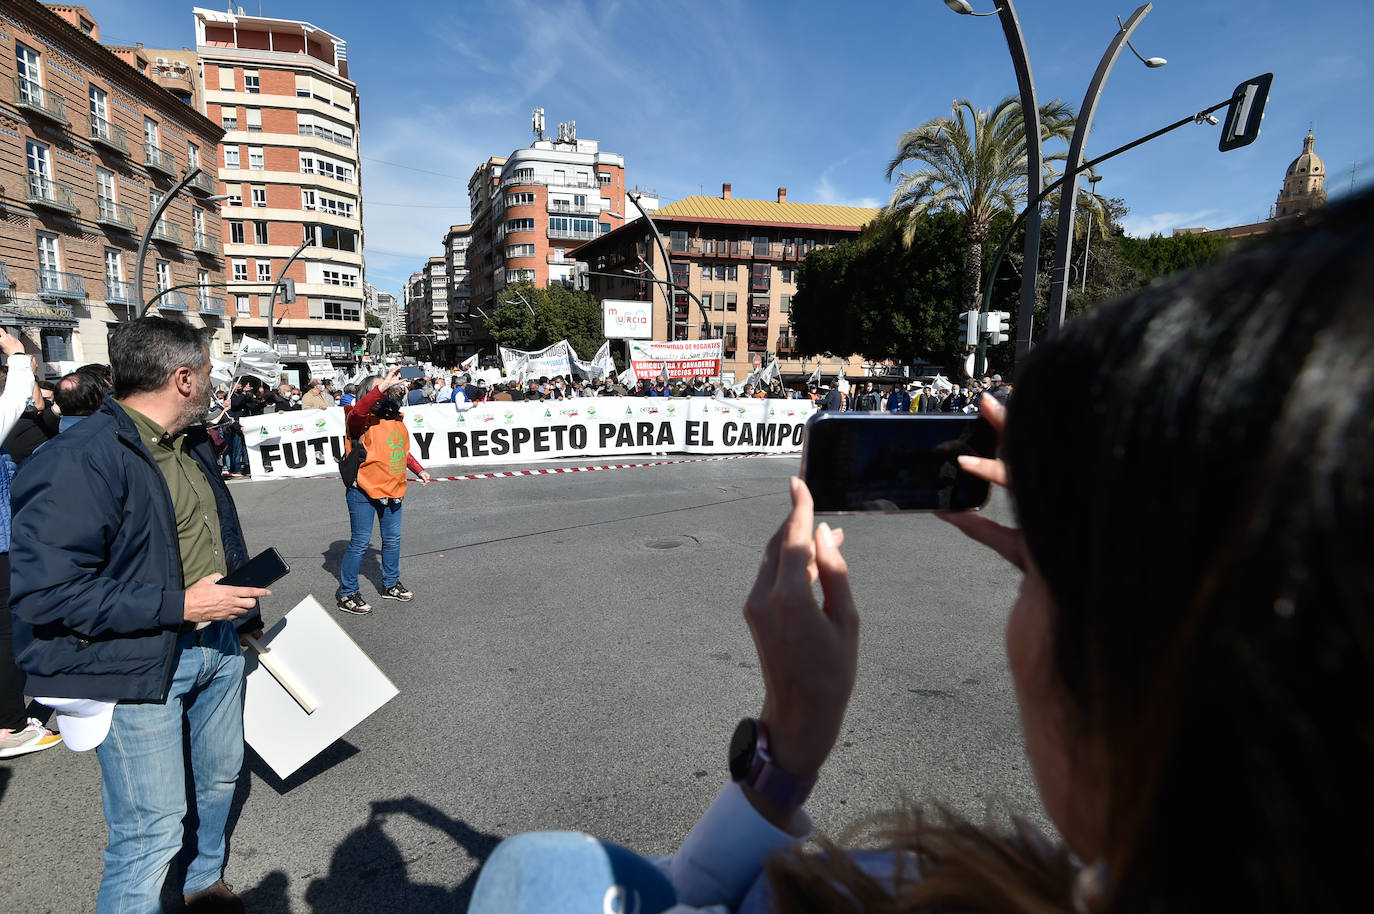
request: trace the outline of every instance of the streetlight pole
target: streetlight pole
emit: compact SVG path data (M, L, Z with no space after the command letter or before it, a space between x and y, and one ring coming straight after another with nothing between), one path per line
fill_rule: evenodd
M144 268L147 250L152 234L160 219L176 195L191 183L197 175L201 173L201 168L192 166L182 178L162 199L159 205L153 212L147 226L140 239L136 257L135 294L140 307L146 312L143 292L144 286Z
M1051 275L1047 336L1053 336L1062 324L1066 305L1069 261L1072 255L1073 243L1072 230L1076 204L1078 177L1083 169L1084 148L1102 92L1120 54L1135 30L1152 8L1152 3L1147 2L1138 8L1119 29L1102 57L1079 110L1065 165L1060 201L1055 257ZM1141 59L1147 66L1153 68L1164 65L1162 58Z
M272 287L267 314L267 346L275 352L275 323L274 319L275 301L279 290L282 286L286 272L306 247L311 244L311 238L306 238L283 265Z
M1083 261L1080 292L1085 294L1091 241L1091 233L1093 225L1093 215L1095 207L1090 207ZM1088 180L1091 187L1091 194L1095 199L1097 183L1101 180L1101 176L1092 171L1088 172Z
M673 293L675 286L671 278L671 264L665 244L656 225L640 202L640 195L635 193L627 193L628 198L636 208L649 226L663 261L664 266L669 274L667 300L667 312L669 324L669 340L676 340L676 328L675 305ZM657 281L658 276L651 270Z

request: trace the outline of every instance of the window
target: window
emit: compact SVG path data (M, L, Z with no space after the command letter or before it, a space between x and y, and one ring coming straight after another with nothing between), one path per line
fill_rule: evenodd
M244 222L241 220L228 220L231 244L245 244L245 235Z
M597 180L599 185L604 186L610 185L612 182L612 177L610 173L601 172L597 172Z
M105 249L105 277L108 282L114 284L122 283L123 279L122 260L122 253L115 249Z
M591 238L596 234L597 224L594 219L560 217L552 217L549 221L549 232L551 236L558 236L580 238Z
M251 316L250 301L248 295L235 295L236 313L238 317L247 317Z
M61 271L61 259L57 235L39 232L37 236L38 264L42 276L40 280L42 289L61 288L61 278L55 275Z
M517 192L508 194L505 196L505 206L532 205L535 203L535 194L532 192Z
M600 222L599 225L599 230L601 234L605 234L611 231L611 224L606 222Z
M354 214L354 201L347 199L330 197L320 192L316 206L318 210L340 216L352 218Z
M155 267L156 283L156 288L158 292L169 290L172 284L170 269L170 264L166 261L158 260Z
M19 95L25 102L42 104L42 82L40 58L38 52L16 41L16 57Z
M726 311L732 312L737 311L737 294L732 292L725 294L726 306Z
M506 258L531 257L535 256L535 244L513 244L506 247Z
M535 280L535 271L531 269L506 270L506 282L510 284L524 281L531 282Z
M258 94L260 91L259 76L259 71L244 69L244 88L246 93L253 94Z
M361 319L359 306L358 302L325 299L324 304L324 318L331 320L340 320L357 321Z
M728 265L726 268L726 280L731 282L738 281L738 269L737 265Z
M218 86L221 91L233 91L235 88L235 76L233 67L218 67Z
M254 239L254 244L263 245L269 244L268 235L268 223L264 221L253 221Z
M751 290L756 291L767 291L770 287L771 272L772 268L770 264L764 263L757 263L752 265L751 276Z
M756 250L761 248L763 251L767 251L769 246L769 239L765 236L753 236L751 240Z
M248 147L249 153L249 166L250 170L264 170L265 166L264 151L262 147L252 147Z
M247 131L256 132L261 132L263 128L262 123L262 112L260 108L245 108L245 123Z
M267 207L267 194L265 186L252 186L251 191L251 195L252 207L263 208Z
M780 309L781 313L786 314L790 313L791 304L793 295L782 295L780 298Z
M720 281L724 281L726 276L726 269L724 265L716 265L714 268L714 278ZM710 267L704 267L703 270L705 272L710 270Z
M506 221L506 233L519 232L535 231L535 220L530 217L525 219L514 219ZM551 219L551 228L553 221Z
M231 168L235 169L240 168L240 147L236 145L223 146L224 164L224 168Z
M241 193L233 193L231 192L227 194L227 198L225 202L227 206L240 207L243 205Z
M188 143L187 155L188 169L200 168L200 152L198 147L192 143Z
M157 122L145 117L145 141L151 148L158 148L159 144L159 130Z
M50 362L66 361L71 359L71 330L42 329L40 333L41 348L44 360Z
M203 309L209 304L210 290L208 287L210 280L208 271L202 269L197 271L197 284L198 282L197 296L200 308Z
M303 242L312 246L319 246L319 236L318 227L313 225L303 225Z
M793 282L793 274L794 272L792 268L781 268L781 281L785 283L789 283Z
M97 190L98 204L101 215L106 215L107 211L112 212L111 206L116 202L116 185L113 173L103 168L97 168Z
M351 252L357 252L357 232L339 229L330 226L311 226L318 231L321 247Z
M271 262L268 260L259 260L256 264L256 269L257 281L261 283L272 283Z
M206 234L205 229L205 212L202 208L192 206L192 213L193 233L196 238L204 238Z
M675 285L682 288L686 288L689 284L689 264L684 261L674 261L671 265L672 280Z
M713 298L711 293L703 293L701 296L702 304L706 310L713 310Z
M322 272L323 282L327 284L350 287L356 287L358 284L358 278L357 274L346 271L324 269Z
M514 171L511 179L512 183L533 183L535 175L535 170L532 167L528 168L519 168Z
M312 210L316 209L316 201L317 203L316 192L312 189L302 188L302 208L306 210Z
M246 282L248 278L247 260L231 260L232 277L233 281L240 282Z
M670 244L669 249L674 252L686 252L688 247L688 233L684 230L674 230L670 232Z
M233 108L221 108L221 119L222 127L226 132L238 129L237 109Z
M89 89L89 101L90 113L93 119L92 127L103 136L109 136L111 132L108 120L108 96L105 91L92 84Z

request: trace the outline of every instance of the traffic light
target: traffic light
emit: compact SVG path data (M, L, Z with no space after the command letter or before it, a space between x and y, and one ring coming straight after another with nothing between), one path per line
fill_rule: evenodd
M977 344L978 338L979 312L975 310L971 310L959 314L959 341L961 345L972 346Z
M281 301L284 303L291 303L295 301L296 296L295 281L291 278L283 278L282 283Z
M588 268L588 264L577 260L574 264L574 288L578 291L588 291L589 285Z
M983 317L981 330L988 335L988 342L993 345L1005 342L1008 337L1008 321L1011 313L1004 311L989 311Z

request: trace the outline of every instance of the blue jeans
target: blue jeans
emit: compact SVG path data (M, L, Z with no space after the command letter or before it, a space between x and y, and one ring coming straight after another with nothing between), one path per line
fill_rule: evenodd
M240 428L232 427L228 431L228 449L226 453L230 473L248 473L250 467L245 437Z
M348 488L345 494L350 516L351 532L350 542L341 562L340 585L336 598L359 592L358 574L362 558L371 540L374 517L380 526L382 545L381 556L383 589L387 588L399 582L399 563L401 540L402 502L387 504L370 498L357 488Z
M198 825L195 836L195 857L188 866L183 883L184 895L204 890L222 877L226 850L225 827L244 760L243 726L244 664L236 630L230 622L216 622L202 630L180 634L168 697L164 702L118 703L107 736L97 749L102 775L102 801L109 832L96 914L150 914L161 911L160 897L171 862L182 849L187 800L183 730L189 728L190 760Z

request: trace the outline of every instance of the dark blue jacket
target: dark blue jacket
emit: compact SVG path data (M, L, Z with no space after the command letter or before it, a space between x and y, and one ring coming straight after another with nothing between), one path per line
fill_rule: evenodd
M174 509L165 479L129 416L108 396L98 413L53 439L38 457L22 466L12 483L11 603L15 657L27 676L27 693L42 696L141 701L165 700L182 624L186 583L183 579ZM210 481L216 499L227 568L230 572L247 562L247 550L238 516L202 425L187 430L187 446ZM241 632L262 626L256 609L235 621Z

